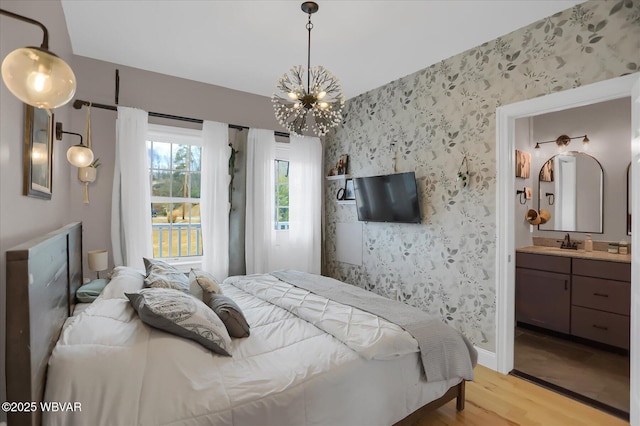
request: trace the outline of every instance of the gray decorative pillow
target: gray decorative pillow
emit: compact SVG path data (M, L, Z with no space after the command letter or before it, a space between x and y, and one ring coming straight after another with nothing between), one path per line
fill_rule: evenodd
M205 302L223 322L230 336L240 338L250 336L250 328L241 310L235 302L229 297L205 291Z
M189 279L185 274L173 266L165 262L159 260L143 258L146 270L145 287L154 288L166 288L179 290L188 293L189 291Z
M197 283L203 292L209 292L218 294L222 294L222 290L218 283L218 281L213 275L208 272L198 269L191 269L189 276L189 282L192 288L196 286L192 285ZM193 289L192 292L193 295Z
M190 295L176 289L148 288L134 293L125 293L142 321L148 325L181 337L193 340L207 348L219 354L230 356L231 339L222 321L204 303Z

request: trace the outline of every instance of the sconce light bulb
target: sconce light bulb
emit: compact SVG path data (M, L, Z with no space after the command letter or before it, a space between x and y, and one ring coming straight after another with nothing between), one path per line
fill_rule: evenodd
M77 167L86 167L90 165L93 161L94 157L92 150L87 147L83 145L74 145L69 148L67 152L67 158L69 162L73 165Z
M538 158L541 156L541 149L539 143L536 143L534 150L534 155L537 159Z
M70 101L75 94L76 86L76 79L74 73L67 63L52 53L44 49L33 47L25 47L14 50L6 56L2 63L1 72L4 83L12 94L25 103L38 108L52 109L63 105Z

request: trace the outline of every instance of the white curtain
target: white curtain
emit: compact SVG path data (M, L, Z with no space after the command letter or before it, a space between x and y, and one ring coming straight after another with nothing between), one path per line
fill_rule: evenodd
M229 145L228 124L205 121L202 129L201 186L200 202L203 249L202 268L214 275L217 279L222 280L228 276L229 266L229 185L230 181L229 166L230 149Z
M273 131L258 129L249 129L247 144L246 209L245 236L245 247L246 269L247 274L271 272L271 265L270 254L274 251L275 241L274 212L275 206L274 180L275 156L275 136Z
M144 270L143 257L153 257L150 192L148 158L146 142L148 125L148 112L126 107L118 107L118 115L116 123L116 143L113 188L112 195L111 234L113 254L115 265L126 265Z
M306 137L290 135L289 159L290 163L289 176L289 237L290 255L288 259L290 263L290 268L311 273L320 274L321 262L321 239L322 161L322 147L319 137Z

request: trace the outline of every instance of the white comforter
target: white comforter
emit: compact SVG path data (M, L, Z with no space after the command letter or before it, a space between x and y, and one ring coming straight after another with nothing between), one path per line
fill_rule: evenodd
M416 341L400 328L373 315L332 302L281 282L270 276L232 277L222 284L223 291L241 307L251 327L251 337L232 340L232 357L220 356L191 341L148 327L140 321L123 293L143 288L143 276L135 270L121 269L98 299L82 313L69 319L50 360L45 401L81 402L81 412L43 412L44 425L316 425L361 425L390 424L401 419L426 403L440 396L460 379L427 384L421 377Z

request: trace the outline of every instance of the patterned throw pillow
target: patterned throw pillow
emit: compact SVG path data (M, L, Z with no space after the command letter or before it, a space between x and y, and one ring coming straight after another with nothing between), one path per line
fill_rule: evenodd
M189 283L192 290L192 294L194 294L194 287L200 287L205 294L208 292L218 294L222 294L222 290L219 285L215 277L211 274L205 271L198 269L191 269L189 276ZM204 296L199 298L204 301Z
M148 325L181 337L193 340L205 347L219 354L230 356L231 339L223 323L212 310L207 307L203 302L190 295L176 289L148 288L134 293L125 293L142 321Z
M213 293L209 293L205 292L205 295L208 295L208 300L205 302L223 322L230 336L240 338L250 336L250 328L239 306L229 297Z
M145 287L154 288L166 288L179 290L188 293L189 291L189 280L185 274L173 266L165 262L159 260L143 258L146 270Z

